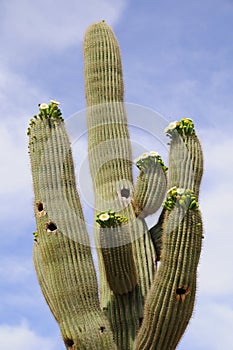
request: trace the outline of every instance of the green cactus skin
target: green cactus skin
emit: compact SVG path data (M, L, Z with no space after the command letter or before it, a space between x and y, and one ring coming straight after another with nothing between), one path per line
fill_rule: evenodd
M108 281L109 287L117 294L125 294L133 290L137 283L137 279L138 277L134 260L131 241L129 242L129 233L131 229L130 225L126 224L120 226L109 228L100 228L100 239L101 251L105 268L106 273L106 277Z
M134 350L160 350L167 349L174 350L182 336L192 315L194 305L196 290L197 267L200 255L202 243L202 221L200 212L197 205L193 210L190 206L185 208L177 203L172 210L166 210L163 212L164 218L162 226L163 238L161 265L156 275L150 290L147 296L144 311L144 319L142 325L135 341ZM169 182L169 188L172 188L178 184L182 191L189 185L194 192L198 195L203 168L203 157L199 141L196 135L183 133L181 138L175 132L172 136L171 147L171 153L169 167L170 171ZM175 164L179 164L180 172L180 177L174 169ZM193 181L189 183L189 175ZM182 162L183 156L186 162Z
M175 208L172 212L167 215L163 229L163 245L161 265L157 273L150 291L148 294L144 310L144 319L134 345L134 350L152 350L175 349L186 328L192 313L194 305L196 288L196 271L201 249L202 235L202 227L198 225L201 221L200 211L189 210L185 214L181 208Z
M111 324L117 344L120 349L132 349L132 345L142 319L143 313L144 299L152 282L156 266L156 253L144 220L137 217L132 202L132 196L134 191L132 171L132 155L127 123L127 119L123 101L124 97L124 92L120 50L116 39L112 31L104 21L93 25L87 30L84 41L84 71L87 107L87 118L89 145L89 163L95 191L95 203L96 213L110 208L119 214L127 217L131 227L129 234L131 238L131 243L121 247L121 254L127 254L132 265L130 269L134 272L134 261L138 278L134 273L130 276L131 280L128 284L128 295L122 295L111 285L112 289L106 284L106 280L110 281L113 277L110 272L116 268L110 266L112 262L120 259L116 256L108 261L107 265L99 248L99 255L101 306L105 311ZM100 232L97 226L95 232L97 245L100 246ZM128 199L121 196L121 189L129 191ZM122 269L122 277L127 281L128 273L124 276L126 270ZM113 248L112 256L119 254L119 250ZM126 315L121 311L125 309ZM129 254L130 246L132 250Z
M56 320L58 321L64 342L67 348L74 346L78 349L116 349L108 320L101 311L99 306L97 281L90 248L88 235L84 223L84 219L75 183L74 169L69 141L62 121L49 115L36 119L30 129L30 140L29 144L33 181L35 197L35 212L38 234L34 249L34 262L43 294Z

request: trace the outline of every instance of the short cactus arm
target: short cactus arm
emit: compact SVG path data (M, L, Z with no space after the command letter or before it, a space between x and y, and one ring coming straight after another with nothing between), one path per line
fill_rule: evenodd
M170 172L168 197L164 204L166 209L163 225L163 242L161 264L147 297L144 312L144 319L140 330L137 336L134 347L135 350L152 350L175 349L186 328L192 314L195 299L196 287L196 275L202 243L202 221L200 212L198 208L197 195L199 189L203 167L203 158L200 148L200 144L193 128L179 129L179 125L182 125L182 120L170 134L172 138L171 147L172 160L169 165ZM175 176L174 165L180 162L183 155L180 150L185 150L188 146L188 156L180 172L181 176ZM175 139L179 136L175 133L179 133L182 138L183 145ZM192 182L187 181L192 172L197 176L192 177ZM187 185L191 185L191 189L187 188Z
M88 349L116 349L108 320L101 311L99 306L97 281L88 238L81 206L75 184L74 169L69 140L57 104L41 105L39 115L31 121L31 126L28 132L29 136L29 147L35 198L35 213L37 225L37 234L35 238L34 262L40 284L46 300L52 312L59 324L63 339L67 348Z
M140 173L138 177L133 195L132 201L136 215L141 217L145 217L154 213L160 208L163 201L166 190L167 184L167 180L166 176L167 168L164 164L161 158L157 152L151 152L149 153L145 153L135 161L137 166L140 170Z
M188 118L184 118L179 121L171 123L171 127L166 128L165 132L171 139L170 145L169 164L169 172L170 184L179 188L187 188L193 191L196 197L200 196L199 195L199 190L203 172L203 158L201 145L195 131L193 121Z

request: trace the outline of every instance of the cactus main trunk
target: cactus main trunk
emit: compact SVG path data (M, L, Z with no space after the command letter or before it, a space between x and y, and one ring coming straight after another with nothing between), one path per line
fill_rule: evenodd
M103 21L90 27L87 31L84 42L84 67L87 110L87 118L89 145L89 156L90 166L95 192L95 207L96 213L110 208L119 214L128 218L128 224L118 228L115 239L128 231L128 243L116 249L113 238L109 244L108 255L112 249L112 258L106 259L105 251L101 248L99 237L99 226L95 226L95 234L99 253L101 293L101 304L109 318L119 349L132 349L133 342L140 325L143 315L144 298L148 291L152 281L155 270L155 263L156 259L154 247L150 239L145 221L137 218L132 203L133 190L132 161L131 148L127 124L126 112L124 106L124 93L121 60L119 47L116 39L111 29ZM119 288L115 288L111 282L115 277L110 274L115 270L110 266L121 259L120 265L127 262L122 259L124 249L131 264L131 274L124 274L125 270L123 265L120 272L124 281L129 284L124 289L124 295L120 295ZM108 235L108 231L102 233Z

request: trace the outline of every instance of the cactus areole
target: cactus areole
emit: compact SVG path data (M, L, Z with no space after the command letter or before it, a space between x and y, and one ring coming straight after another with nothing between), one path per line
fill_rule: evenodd
M195 302L197 271L202 242L202 220L198 202L199 191L203 168L203 159L201 147L192 119L186 118L170 123L165 132L170 139L170 152L168 168L156 150L138 156L135 162L138 169L138 177L134 184L132 171L133 161L124 100L124 90L121 59L118 42L110 27L103 21L92 25L87 29L84 40L84 67L89 164L95 193L95 219L94 232L96 248L98 253L100 282L98 286L89 238L76 183L71 147L58 101L54 100L39 105L39 113L32 118L28 129L29 147L34 194L34 208L37 230L34 234L33 260L39 283L45 299L59 326L66 349L79 350L108 350L112 349L127 350L160 350L175 349L185 330L192 314ZM150 230L144 219L157 211L161 206L163 209L158 221Z

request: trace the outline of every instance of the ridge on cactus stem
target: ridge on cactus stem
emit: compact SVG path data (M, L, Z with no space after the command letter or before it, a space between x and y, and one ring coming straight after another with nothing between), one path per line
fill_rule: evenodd
M86 100L86 118L88 133L88 158L94 193L94 218L93 231L94 243L88 231L78 190L76 185L75 170L70 139L68 135L59 102L54 99L38 104L38 113L30 119L27 131L34 197L34 211L37 231L30 237L33 244L33 260L40 288L51 312L59 326L65 348L75 350L175 350L186 329L194 309L197 283L197 269L202 246L203 232L202 217L199 204L199 193L203 170L203 157L201 145L192 119L186 117L170 123L164 131L170 141L168 167L158 152L153 150L145 152L133 161L132 148L124 99L123 71L119 44L111 28L103 19L87 28L83 43L85 96ZM163 208L157 222L149 229L146 218ZM95 245L98 257L99 275L98 281L90 244ZM134 182L133 163L138 176Z

